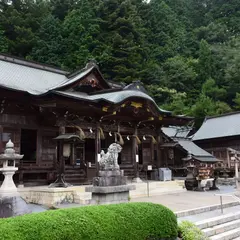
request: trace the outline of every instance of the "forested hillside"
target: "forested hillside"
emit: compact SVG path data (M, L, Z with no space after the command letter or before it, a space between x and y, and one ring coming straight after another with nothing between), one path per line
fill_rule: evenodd
M128 83L135 80L141 80L160 106L165 109L172 110L177 114L186 114L194 116L199 122L205 115L213 115L236 110L240 107L240 0L152 0L148 3L141 0L25 0L18 0L12 1L0 0L0 51L13 55L53 65L72 71L76 66L83 67L89 59L95 59L99 64L106 78L118 82Z

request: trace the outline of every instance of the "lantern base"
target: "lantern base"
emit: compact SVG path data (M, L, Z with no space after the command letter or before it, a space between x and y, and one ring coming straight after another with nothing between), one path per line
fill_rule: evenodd
M11 217L18 216L26 214L31 213L31 211L28 206L26 202L19 196L11 196L9 197L0 195L0 218L6 218Z

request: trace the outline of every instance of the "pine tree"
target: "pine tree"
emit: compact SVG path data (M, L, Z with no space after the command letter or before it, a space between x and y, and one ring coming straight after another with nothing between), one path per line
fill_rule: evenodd
M50 15L44 19L41 24L41 26L38 32L37 33L37 42L28 58L34 59L36 61L53 65L60 67L61 67L61 63L63 60L64 53L63 49L64 49L63 45L62 30L61 22L58 19L51 15Z
M145 52L144 39L144 32L142 20L138 14L136 6L129 0L106 0L101 3L99 10L99 16L102 20L100 25L101 29L99 40L103 41L107 47L106 56L100 60L101 65L102 65L107 77L115 81L128 83L139 79L144 61Z
M63 32L64 42L65 56L63 60L63 65L72 70L77 67L81 67L85 66L86 62L91 59L99 60L99 55L103 54L100 50L102 43L98 40L99 30L100 32L99 21L96 15L96 10L93 4L90 0L81 0L77 6L77 8L68 13L63 23Z

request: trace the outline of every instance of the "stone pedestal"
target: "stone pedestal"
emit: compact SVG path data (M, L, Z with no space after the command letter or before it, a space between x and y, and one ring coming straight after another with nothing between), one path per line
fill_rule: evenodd
M109 171L111 170L107 170L103 171L99 171L99 177L94 178L93 181L93 186L84 188L86 192L92 192L92 203L95 204L106 204L117 203L128 202L129 200L129 192L130 190L134 190L137 188L133 185L127 185L127 177L124 176L124 174L123 170L117 170Z
M122 148L119 144L114 143L109 146L108 151L106 154L102 151L101 154L101 158L99 162L100 170L98 173L98 177L93 178L93 187L86 187L85 190L87 192L92 192L92 204L107 204L114 203L129 202L129 191L136 189L134 185L127 185L127 177L124 176L124 171L119 169L118 160L118 153L121 152Z

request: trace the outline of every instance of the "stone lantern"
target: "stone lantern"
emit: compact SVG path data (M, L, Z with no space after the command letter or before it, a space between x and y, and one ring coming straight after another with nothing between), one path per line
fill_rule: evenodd
M6 144L6 148L3 154L0 154L0 163L2 164L2 168L0 168L0 170L4 176L4 180L1 186L0 191L0 218L2 218L20 215L30 212L26 203L20 196L16 187L13 181L13 176L18 169L15 165L17 160L18 161L23 158L23 155L17 154L14 149L14 144L9 140L10 141Z

